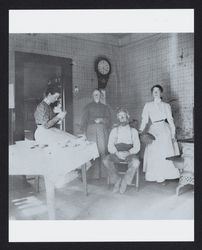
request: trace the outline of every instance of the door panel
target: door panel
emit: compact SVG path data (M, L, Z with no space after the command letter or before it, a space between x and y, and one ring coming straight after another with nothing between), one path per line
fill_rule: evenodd
M27 62L29 63L24 63L24 130L26 130L26 132L31 131L33 135L36 128L34 114L37 105L43 98L43 94L45 91L47 86L48 80L52 76L61 75L61 67L56 65L48 65L44 63L37 63L39 64Z
M16 119L15 122L16 126L15 135L15 140L23 140L25 136L25 132L33 134L36 128L34 117L34 112L38 103L43 99L43 94L47 86L49 79L56 76L61 76L62 82L62 91L64 91L64 99L65 107L68 113L68 122L66 119L66 125L65 130L71 133L73 132L73 118L72 95L72 63L71 59L69 59L58 57L28 53L16 52L15 62L16 68L16 89L15 93L16 107L15 111L16 115Z

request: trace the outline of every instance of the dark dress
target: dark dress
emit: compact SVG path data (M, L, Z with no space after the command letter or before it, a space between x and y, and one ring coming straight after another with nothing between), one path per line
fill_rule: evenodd
M108 106L99 102L100 103L92 102L88 104L87 104L85 108L84 109L83 115L81 123L81 131L85 133L88 140L96 142L100 156L105 155L107 147L109 131L111 124L111 114ZM96 118L101 118L103 119L101 123L98 124L94 122Z
M37 107L35 113L34 112L35 121L37 125L42 125L47 129L52 127L56 125L56 124L59 120L56 115L53 111L53 109L44 101L42 101Z
M71 134L61 130L57 128L57 124L60 119L57 116L53 111L52 107L49 105L44 101L42 101L37 107L35 112L34 115L37 128L35 132L35 139L38 143L43 145L44 144L56 143L61 141L65 141L76 138L75 137L75 136Z
M91 102L85 106L81 123L81 130L86 136L89 141L91 141L96 142L100 156L102 158L96 160L95 165L88 173L88 176L94 178L98 176L99 174L99 177L104 176L106 176L106 172L103 168L101 160L106 155L107 151L107 147L108 141L109 131L111 127L111 113L109 107L106 105L101 103ZM102 118L102 122L98 124L99 123L95 123L95 118Z

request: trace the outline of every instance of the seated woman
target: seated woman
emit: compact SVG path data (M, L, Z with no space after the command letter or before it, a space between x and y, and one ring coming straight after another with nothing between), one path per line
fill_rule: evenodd
M47 88L46 92L45 93L45 97L39 105L38 105L34 114L35 120L37 127L36 131L35 132L35 140L41 145L42 145L59 142L60 141L68 140L76 138L75 136L56 128L55 126L65 118L66 114L67 113L60 110L58 112L60 113L54 113L52 105L54 103L59 99L60 95L60 89L56 84L50 83Z

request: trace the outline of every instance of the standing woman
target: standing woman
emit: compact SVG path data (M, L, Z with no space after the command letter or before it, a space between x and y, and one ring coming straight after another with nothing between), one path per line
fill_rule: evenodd
M66 114L66 112L60 111L56 111L59 113L54 113L52 105L53 104L59 99L60 95L60 89L56 84L50 83L47 88L47 89L45 93L45 97L39 105L38 105L34 114L35 120L37 127L36 131L35 132L35 140L41 145L43 145L60 141L67 140L72 138L76 137L66 132L60 130L56 128L56 125L65 118Z
M162 101L161 96L163 92L163 87L159 85L155 85L151 88L151 92L153 97L153 101L145 104L142 114L142 120L140 128L140 132L142 133L150 119L151 121L151 125L148 132L154 135L155 139L152 143L147 145L145 149L144 155L143 166L143 171L146 172L145 177L146 180L149 181L163 182L167 179L174 179L179 178L179 171L174 165L172 161L166 160L166 157L177 155L179 154L179 148L178 148L175 136L175 126L173 120L171 109L170 105Z
M106 154L107 148L109 131L111 124L111 114L109 109L108 106L100 102L101 96L101 94L99 90L95 89L92 94L92 97L93 101L85 106L83 113L83 116L81 122L81 130L86 136L89 141L93 141L97 143L98 150L99 152L100 158L96 160L97 164L95 164L97 168L99 177L99 179L102 175L102 160Z

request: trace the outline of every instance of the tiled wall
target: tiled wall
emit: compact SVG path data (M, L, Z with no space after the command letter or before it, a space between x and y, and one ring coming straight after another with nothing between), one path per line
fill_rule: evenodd
M128 108L132 117L141 121L141 115L144 104L152 99L151 98L150 88L156 84L161 84L164 88L164 95L163 97L165 101L170 101L177 130L177 137L193 137L193 119L194 93L194 67L193 63L194 47L194 38L193 34L156 34L136 42L131 42L132 39L124 40L124 43L120 49L121 67L121 99L122 105Z
M74 119L74 129L76 133L78 129L77 123L79 124L83 107L91 100L91 93L93 89L97 87L97 77L94 68L94 62L97 56L104 55L108 57L112 65L112 72L109 79L107 90L107 98L109 103L113 108L117 99L117 95L115 91L117 88L119 76L117 76L119 67L116 64L120 62L117 58L118 42L111 36L97 34L80 34L66 35L66 36L58 34L39 34L35 35L31 34L10 34L9 38L9 83L15 83L15 63L14 52L16 51L36 53L48 55L65 57L73 60L72 76L73 78L73 86L78 86L80 91L78 95L74 97L73 101ZM113 93L113 98L109 95Z
M112 36L104 34L75 34L66 36L58 34L39 34L35 35L21 34L11 34L9 46L9 83L15 83L14 58L14 51L29 52L71 58L73 59L73 86L78 86L80 90L79 94L74 97L73 105L74 113L74 128L76 133L84 105L90 101L91 91L97 87L97 78L94 69L94 61L97 56L101 55L105 55L110 59L112 66L112 70L106 90L108 103L114 108L118 106L124 106L128 108L131 114L131 117L140 120L143 107L146 102L151 100L150 88L155 84L159 83L163 85L164 89L164 100L169 101L173 100L171 104L177 129L178 137L191 137L193 134L193 126L192 122L194 99L194 77L193 73L194 67L193 62L194 42L194 38L193 34L152 34L140 36L140 40L135 39L135 33L121 39L116 39Z

